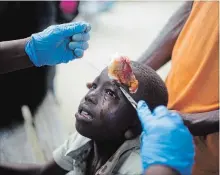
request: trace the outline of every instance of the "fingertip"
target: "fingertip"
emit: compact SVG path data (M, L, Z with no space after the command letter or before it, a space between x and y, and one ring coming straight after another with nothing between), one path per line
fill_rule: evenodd
M91 29L91 25L88 23L87 23L85 32L89 32Z
M84 50L88 49L89 45L88 42L70 42L68 45L70 50L72 50L79 49Z
M67 26L65 30L68 29L67 32L68 30L68 35L70 36L76 34L82 33L86 31L87 27L88 26L84 23L83 23L79 22L81 23L74 22L70 24L67 24Z
M155 116L160 117L167 115L169 112L169 110L167 109L168 108L162 105L159 105L161 106L157 106L153 111L153 114L155 114Z
M79 33L81 34L76 34L72 36L72 40L75 41L79 41L77 42L82 41L87 41L91 38L90 37L89 33Z
M83 41L89 41L90 39L90 35L91 34L87 33L83 35Z
M84 32L89 32L91 30L91 26L88 22L82 21L78 23L81 24L83 31Z
M75 48L75 43L74 42L70 42L68 45L68 46L70 50L74 50Z
M87 24L83 23L82 26L82 30L84 33L87 29Z
M171 116L174 121L177 121L175 122L181 125L184 125L184 123L180 115L176 112L171 112L170 116Z
M75 41L81 41L82 39L82 34L76 34L72 36L72 40Z
M82 49L85 50L89 48L89 44L86 42L82 44Z
M148 106L145 101L142 100L138 102L137 111L138 117L142 125L142 128L145 128L146 122L150 119L151 113L150 108L149 110Z
M171 116L179 118L177 117L180 117L178 113L173 111L171 111Z
M145 101L141 100L140 100L137 105L138 110L139 109L144 107L148 107Z
M74 54L77 58L81 58L83 56L83 52L85 52L81 49L76 49L74 50Z

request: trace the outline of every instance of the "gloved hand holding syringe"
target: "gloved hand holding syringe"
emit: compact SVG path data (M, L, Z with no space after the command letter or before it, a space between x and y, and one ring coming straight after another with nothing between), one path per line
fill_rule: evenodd
M30 38L25 47L25 51L34 65L38 67L47 65L51 66L56 65L60 63L66 63L72 60L83 57L84 52L88 47L88 40L90 39L89 32L91 28L90 24L83 22L73 22L59 25L54 25L47 28L43 31L38 33L33 34Z

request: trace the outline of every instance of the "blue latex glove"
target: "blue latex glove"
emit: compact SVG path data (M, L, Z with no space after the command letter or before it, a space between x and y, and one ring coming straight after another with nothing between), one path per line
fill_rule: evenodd
M25 50L33 64L38 67L46 65L51 65L49 66L55 65L61 63L66 63L74 59L82 57L84 52L88 48L89 32L91 28L89 24L82 22L73 22L65 24L58 25L54 25L47 28L43 31L32 35L30 41L28 41L25 47Z
M169 111L165 106L159 106L151 113L147 105L144 101L139 101L137 109L138 115L142 125L143 131L141 137L141 150L142 164L145 171L149 166L154 165L164 165L172 168L176 170L182 174L180 175L191 175L192 168L194 161L194 149L193 138L188 130L185 126L181 118L177 113Z

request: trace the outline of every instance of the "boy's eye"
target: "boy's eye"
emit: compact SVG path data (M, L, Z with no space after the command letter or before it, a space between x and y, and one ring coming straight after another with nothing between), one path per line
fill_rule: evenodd
M115 98L116 98L116 97L115 93L111 90L107 89L106 92L107 94Z
M90 88L91 89L96 89L97 87L98 86L94 83L93 82Z

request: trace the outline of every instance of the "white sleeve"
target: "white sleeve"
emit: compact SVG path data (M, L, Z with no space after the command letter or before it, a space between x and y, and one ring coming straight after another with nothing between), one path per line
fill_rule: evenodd
M65 141L64 144L57 148L53 153L53 157L55 162L62 168L67 171L69 171L73 170L73 159L69 156L66 155L68 150L69 150L71 144L72 144L71 142L75 140L74 137L76 137L76 133L75 133L69 137L68 140Z
M69 171L73 170L74 164L73 160L74 161L75 161L80 153L80 148L84 146L86 143L90 141L91 140L82 136L77 132L75 132L66 140L64 144L59 147L53 152L53 156L54 160L59 166L65 170ZM76 152L73 154L68 154L72 152Z

